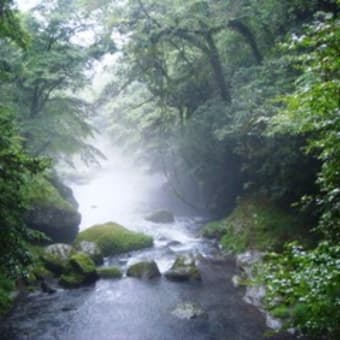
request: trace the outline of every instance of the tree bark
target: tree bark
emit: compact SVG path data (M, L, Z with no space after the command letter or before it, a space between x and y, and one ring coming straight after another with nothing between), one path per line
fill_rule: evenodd
M221 97L226 103L230 104L232 100L231 98L230 89L230 85L226 80L223 73L223 69L218 50L214 41L213 37L210 33L206 33L206 40L209 47L208 57L214 73L215 79L219 88Z

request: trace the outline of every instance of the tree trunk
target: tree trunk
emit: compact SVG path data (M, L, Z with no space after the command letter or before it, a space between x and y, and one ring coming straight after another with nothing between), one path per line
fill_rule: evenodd
M226 80L223 73L223 69L218 50L216 46L213 38L211 34L212 33L207 33L205 37L208 45L209 46L209 50L208 57L214 73L215 79L219 88L221 97L226 103L230 104L231 102L230 85Z

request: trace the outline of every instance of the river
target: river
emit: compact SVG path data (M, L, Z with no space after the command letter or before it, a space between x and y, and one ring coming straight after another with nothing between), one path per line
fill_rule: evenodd
M92 286L74 290L59 289L55 294L50 295L39 292L29 294L21 299L0 329L1 339L19 339L46 340L51 339L74 340L213 340L264 340L267 329L264 315L254 307L243 301L244 290L233 287L231 279L237 271L233 258L221 254L215 244L200 237L200 229L207 217L198 215L178 202L163 189L164 180L161 176L148 174L143 168L133 166L114 148L107 155L107 159L101 168L94 168L91 173L86 175L86 180L71 183L82 217L81 230L94 224L110 221L118 222L133 230L142 231L154 237L154 248L105 259L105 265L117 264L124 270L132 263L142 259L154 259L163 273L171 266L177 254L195 254L199 259L199 265L202 275L202 282L171 282L163 278L146 281L125 277L119 280L99 280ZM143 218L151 212L160 208L167 208L175 213L175 224L155 224L147 221ZM205 312L204 316L191 319L178 318L173 312L182 303L196 304ZM276 335L273 339L294 339L289 335Z

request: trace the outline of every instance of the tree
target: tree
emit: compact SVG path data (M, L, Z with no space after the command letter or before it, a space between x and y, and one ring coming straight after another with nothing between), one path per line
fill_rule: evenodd
M10 81L2 87L2 91L7 93L7 97L16 108L18 122L21 128L21 133L25 139L25 147L32 155L47 155L56 159L75 152L82 150L84 159L93 160L93 154L98 155L98 151L84 141L93 131L87 119L93 111L89 102L81 98L79 91L89 82L89 70L94 61L98 59L104 54L114 50L114 43L105 36L100 35L95 41L87 46L83 46L76 41L76 35L87 30L92 23L87 23L86 18L81 18L72 3L60 0L48 4L40 5L36 10L44 19L36 15L26 18L26 29L31 35L31 41L27 48L19 53L15 50L7 51L8 62L11 66L12 74ZM67 16L63 15L66 10Z
M22 216L25 210L26 201L25 194L25 188L28 186L33 175L43 171L47 165L46 161L37 158L33 158L26 153L22 146L22 141L14 124L14 115L9 108L0 103L0 190L1 194L0 201L0 267L2 275L16 277L22 273L23 267L30 259L25 242L31 235L30 231L23 224ZM0 34L0 38L6 38L17 43L21 46L25 44L23 38L28 36L22 29L18 20L11 8L11 1L2 1L0 9L1 17ZM16 34L10 30L15 29ZM1 45L4 40L0 40ZM20 32L20 36L16 35Z
M297 135L304 135L308 136L305 152L316 156L322 164L317 180L320 190L320 194L304 198L304 200L314 199L322 214L320 222L320 227L330 239L336 242L340 240L340 176L339 172L340 166L340 145L339 141L340 125L339 104L338 100L340 91L339 77L340 71L338 59L340 38L339 21L330 14L321 14L319 20L309 27L303 36L299 37L295 36L288 47L292 49L298 49L299 53L294 60L303 70L302 76L297 79L295 92L283 98L287 108L274 118L274 131L283 131Z

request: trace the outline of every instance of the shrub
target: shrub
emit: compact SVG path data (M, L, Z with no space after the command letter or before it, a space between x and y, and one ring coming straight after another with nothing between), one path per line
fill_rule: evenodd
M264 266L263 279L267 289L266 302L268 309L272 310L274 314L280 313L280 316L286 316L286 327L294 327L302 333L317 339L340 339L340 246L331 244L327 242L321 242L314 250L305 250L295 242L287 245L284 252L279 255L275 253L270 254Z

